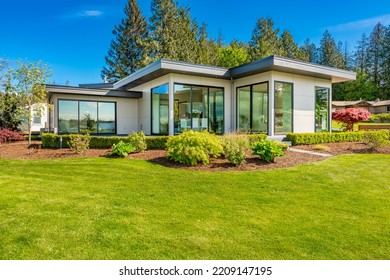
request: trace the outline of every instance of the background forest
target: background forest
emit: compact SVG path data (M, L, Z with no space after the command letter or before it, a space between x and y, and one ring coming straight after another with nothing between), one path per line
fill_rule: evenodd
M323 34L318 46L307 38L301 46L295 42L293 36L287 29L283 30L275 26L272 18L259 18L255 24L250 41L246 42L234 40L227 44L223 42L221 33L217 38L212 38L208 35L206 22L200 24L190 15L190 7L185 7L172 0L153 0L151 6L151 16L148 20L142 13L136 0L129 0L125 8L125 15L121 22L113 28L113 39L105 59L106 63L100 75L112 83L161 58L230 68L236 66L263 58L273 54L319 64L353 71L357 72L357 80L333 85L333 100L362 100L390 99L390 27L377 23L370 34L363 34L358 42L336 42L330 33L326 30ZM349 47L356 43L355 48Z

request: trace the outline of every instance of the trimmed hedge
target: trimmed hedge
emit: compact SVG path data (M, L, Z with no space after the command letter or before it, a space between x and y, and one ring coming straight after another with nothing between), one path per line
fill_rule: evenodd
M292 145L303 145L320 144L324 143L347 142L363 142L365 134L373 133L374 131L360 131L356 132L348 132L332 133L328 132L320 133L289 133L286 135L286 139L292 142Z
M148 136L146 137L147 149L164 149L166 148L166 144L169 138L173 136Z
M89 147L92 148L111 148L114 144L118 144L121 140L125 143L130 143L130 140L128 136L91 136L91 139ZM60 148L60 137L62 137L62 148L69 148L68 140L69 142L69 135L59 135L51 133L42 133L42 148ZM147 149L165 149L165 145L170 136L146 136Z

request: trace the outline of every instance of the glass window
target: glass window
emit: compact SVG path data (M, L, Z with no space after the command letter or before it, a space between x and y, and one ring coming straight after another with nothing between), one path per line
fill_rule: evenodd
M239 88L238 91L238 114L237 112L238 118L238 130L240 131L247 132L251 130L251 116L250 112L251 104L251 87L249 86L247 87Z
M268 129L268 83L263 83L261 84L253 85L252 88L252 131L257 132L263 132L267 133Z
M85 132L93 133L97 133L97 102L90 102L80 101L79 103L80 109L79 107L80 113L80 133L87 133Z
M158 87L152 89L152 134L159 134L168 135L168 118L169 114L168 107L168 84L165 84ZM175 110L176 113L176 107Z
M209 116L208 114L209 122L209 131L218 134L222 134L224 131L224 94L223 89L219 88L211 88L210 86L209 91Z
M69 100L59 100L58 115L58 128L60 134L75 133L83 133L88 132L92 134L116 134L116 103L112 102L81 101Z
M207 130L219 134L223 133L224 121L224 112L223 108L224 104L224 92L223 88L216 88L203 86L175 84L174 88L175 112L175 125L174 129L175 133L179 133L185 130L191 129L193 130L200 131Z
M315 89L315 131L318 132L329 131L329 88L325 88L317 87Z
M58 130L60 134L73 133L77 133L79 132L78 127L78 101L64 100L59 100L58 113Z
M98 130L98 133L103 134L115 134L116 132L116 105L115 103L107 102L98 102L98 122L97 126Z
M293 104L293 84L280 82L275 82L275 112L274 125L275 129L274 134L284 134L292 131Z
M238 112L237 116L238 130L245 132L259 132L268 133L268 83L266 82L264 83L256 84L249 86L238 88L237 92Z

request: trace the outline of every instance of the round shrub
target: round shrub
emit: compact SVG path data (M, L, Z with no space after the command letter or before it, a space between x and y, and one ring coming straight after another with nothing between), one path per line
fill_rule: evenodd
M223 152L223 148L220 139L216 136L205 131L203 132L195 132L191 130L188 130L177 136L170 138L167 142L167 158L174 161L191 166L198 164L196 163L208 164L210 157L218 158Z
M249 143L248 137L246 135L234 134L227 134L222 137L224 152L225 157L229 160L229 162L237 166L241 165L241 164L245 163L246 157L246 150L248 149Z
M284 155L282 146L277 144L276 142L268 140L264 140L266 141L262 141L255 143L252 147L253 155L257 155L263 160L267 162L267 163L274 162L275 158L279 157Z
M142 131L140 132L135 132L129 135L128 137L129 141L128 142L134 147L136 152L141 152L146 150L147 149L147 145L146 138L143 132Z

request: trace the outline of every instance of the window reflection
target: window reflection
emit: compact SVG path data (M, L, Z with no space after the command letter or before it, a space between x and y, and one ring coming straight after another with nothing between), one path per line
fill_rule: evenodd
M59 100L58 115L58 128L60 134L79 133L84 133L88 132L92 134L116 134L116 104L113 102L80 101L72 100Z
M292 121L293 111L292 104L293 86L291 83L275 82L275 119L274 117L275 134L284 134L292 131Z

